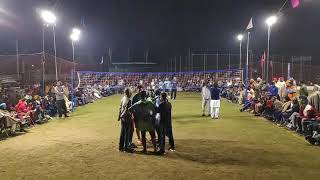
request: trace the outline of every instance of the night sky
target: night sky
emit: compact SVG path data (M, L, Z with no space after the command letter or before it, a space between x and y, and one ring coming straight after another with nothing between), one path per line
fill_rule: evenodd
M37 13L37 9L45 8L54 10L58 17L56 30L57 34L58 56L71 58L71 44L69 40L69 34L73 26L81 27L83 32L81 40L76 46L78 59L85 63L91 63L107 53L109 47L113 49L115 57L126 57L127 49L132 50L132 56L143 57L144 49L149 48L151 57L158 61L163 61L173 55L186 55L188 48L201 49L207 48L211 51L225 53L238 53L238 43L235 38L236 34L244 31L251 17L253 17L255 28L252 34L252 41L251 48L255 54L261 54L267 45L267 28L264 21L267 16L278 11L284 0L170 0L33 0L0 0L0 54L15 54L15 40L18 39L21 53L42 52L42 22ZM320 17L320 0L304 0L299 8L293 10L289 4L284 8L279 23L274 26L272 34L272 54L287 55L312 55L314 63L318 64L317 59L320 55L319 47ZM47 29L46 34L46 51L52 52L52 33ZM85 26L80 25L83 21Z

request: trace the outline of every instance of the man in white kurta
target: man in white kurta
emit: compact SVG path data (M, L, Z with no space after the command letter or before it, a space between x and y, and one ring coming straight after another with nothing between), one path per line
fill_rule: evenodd
M203 83L202 92L201 90L202 102L202 114L203 112L202 116L205 116L206 110L207 108L207 112L209 116L210 114L210 102L211 96L210 91L207 85L207 83Z
M284 81L283 77L280 77L278 83L277 81L276 86L278 89L278 94L280 98L280 100L283 100L285 98L286 94L286 83Z

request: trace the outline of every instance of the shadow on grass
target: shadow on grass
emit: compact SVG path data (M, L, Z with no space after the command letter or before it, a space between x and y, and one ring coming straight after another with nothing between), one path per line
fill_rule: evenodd
M179 120L177 121L181 120L190 119L194 120L197 119L201 120L206 119L210 119L210 117L208 116L202 117L200 113L198 114L182 114L174 115L173 118L175 120Z
M200 95L198 98L198 96L188 95L184 95L182 99L194 99L201 100L201 99ZM178 96L178 98L179 98L179 97Z
M203 164L214 165L224 165L247 166L269 168L273 168L276 166L285 166L289 165L293 167L302 167L302 165L290 160L286 159L286 154L278 151L265 150L265 148L252 145L245 144L241 144L235 141L213 140L203 139L204 140L186 139L179 139L175 141L178 145L176 153L169 154L168 158L190 161Z
M146 153L141 151L140 149L140 151L138 150L133 153L134 154L146 156L160 156L158 154L152 151L147 151Z
M0 135L0 141L2 141L12 138L24 135L27 133L29 133L29 131L25 132L18 132L14 135L11 135L7 134L10 136L7 136L4 132L1 134Z

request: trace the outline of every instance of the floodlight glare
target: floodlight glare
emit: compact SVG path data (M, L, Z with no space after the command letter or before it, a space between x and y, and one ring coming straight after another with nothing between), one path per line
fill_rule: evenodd
M80 29L74 28L72 31L73 34L80 35L81 33Z
M266 24L269 26L271 26L277 22L278 18L277 16L270 16L270 17L266 19Z
M56 16L52 12L47 10L43 10L41 13L41 17L45 23L50 24L55 24L56 20Z
M79 38L79 34L72 33L70 36L70 39L73 41L78 41L80 37Z
M244 36L241 34L240 33L237 37L238 40L241 41L243 40Z

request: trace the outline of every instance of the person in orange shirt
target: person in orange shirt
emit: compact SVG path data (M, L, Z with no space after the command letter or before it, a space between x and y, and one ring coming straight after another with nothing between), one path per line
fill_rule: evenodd
M287 93L289 98L292 100L298 96L297 92L296 91L296 85L295 87L293 79L290 79L286 81Z

